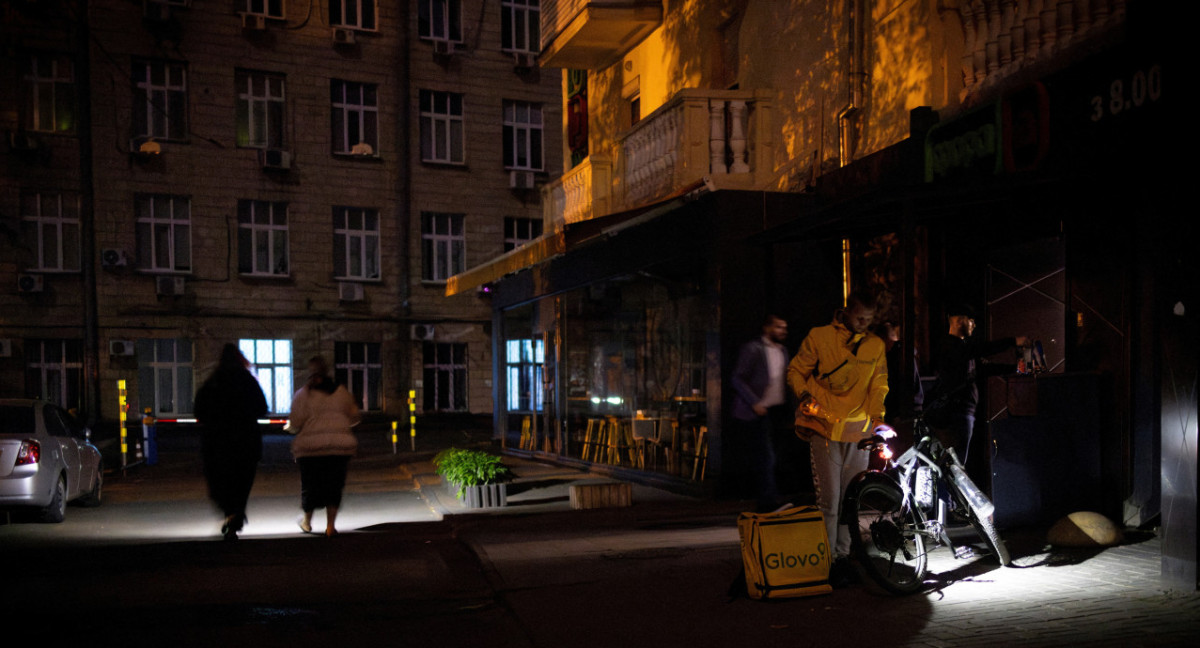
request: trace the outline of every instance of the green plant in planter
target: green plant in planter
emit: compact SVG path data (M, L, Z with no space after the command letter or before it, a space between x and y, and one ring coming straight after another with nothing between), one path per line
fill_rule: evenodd
M511 471L502 462L500 457L482 451L450 448L439 453L432 459L437 468L437 473L450 482L458 486L457 497L463 499L465 488L504 482L511 478Z

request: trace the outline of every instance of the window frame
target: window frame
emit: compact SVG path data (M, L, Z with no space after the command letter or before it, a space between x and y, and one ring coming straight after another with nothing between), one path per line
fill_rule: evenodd
M235 72L235 138L237 147L270 150L287 150L287 109L286 76L282 74L237 68ZM277 81L279 93L276 97L272 90L272 81ZM256 84L265 92L259 96L255 94ZM255 133L260 122L264 133Z
M329 0L329 25L337 27L348 28L360 31L378 32L378 3L374 0ZM369 5L368 10L364 10L363 5ZM353 4L354 12L348 10Z
M45 273L77 273L81 271L81 240L80 197L74 194L74 200L68 200L72 194L63 192L26 191L21 192L20 202L22 238L33 251L34 263L27 270ZM48 230L52 232L55 262L51 263L47 261L48 244L47 237ZM53 199L57 213L46 214L45 210L47 197ZM73 203L74 216L64 215L64 197L68 198L67 203ZM36 213L30 213L28 209L31 196L36 207Z
M249 15L260 15L270 19L282 20L286 19L286 4L285 0L243 0L244 4L242 13Z
M512 251L540 237L544 231L544 223L542 219L538 218L505 216L504 222L504 252ZM527 229L526 236L522 236L520 229Z
M26 55L25 64L25 72L22 78L25 94L21 123L25 130L40 133L70 135L76 133L76 121L78 114L77 95L75 79L75 61L71 56L64 54L55 54L44 52L31 52ZM48 98L50 102L49 115L51 123L48 127L42 124L43 110L42 101ZM49 76L41 76L39 61L49 59L51 71ZM68 113L70 127L59 128L63 110ZM64 63L69 68L65 73L60 70Z
M507 412L516 413L534 413L543 412L545 405L545 393L542 385L545 368L545 353L544 340L536 338L505 339L505 400Z
M421 217L422 259L422 281L443 283L451 277L466 270L466 251L465 214L423 211ZM438 226L444 224L444 228Z
M535 55L539 53L541 48L540 41L540 0L501 0L501 48L503 52L525 53ZM520 31L520 24L525 24L523 35ZM517 43L523 37L524 43Z
M81 340L69 339L29 339L26 343L26 394L31 398L39 398L68 410L80 407L83 390L83 345ZM49 379L53 377L58 392L56 397L50 387Z
M290 413L291 400L294 393L294 351L292 339L238 339L239 349L252 366L252 372L262 389L267 402L269 413L281 415ZM277 358L281 355L287 356L283 361Z
M350 206L333 206L334 248L333 252L335 279L341 281L377 282L381 280L381 252L382 236L379 209ZM356 216L361 225L356 227L354 221ZM351 268L355 263L356 256L358 268Z
M462 5L461 0L419 0L417 9L418 31L419 39L434 42L443 42L453 44L459 44L464 43L462 21ZM441 6L440 17L436 15L434 9Z
M132 128L134 138L152 138L157 140L182 142L187 140L189 132L188 113L187 68L186 64L154 59L134 59L132 65L133 71L131 75L134 90ZM160 86L154 82L155 69L161 65L163 82ZM179 82L172 82L172 73L179 73ZM165 102L156 96L160 92Z
M138 364L139 408L151 407L154 416L183 416L192 414L194 410L195 382L194 361L194 343L188 338L138 339L135 345ZM160 388L163 376L170 378L170 400L166 399ZM162 352L169 343L170 358L163 357Z
M503 103L503 116L502 123L504 168L507 170L543 172L545 167L544 144L545 137L544 126L544 111L541 103L506 99ZM522 165L522 149L525 159ZM521 119L523 113L525 118Z
M335 79L330 79L331 123L331 148L334 155L361 157L379 157L379 96L377 84ZM359 133L359 143L349 143L354 129ZM358 103L351 102L353 94L357 94ZM358 148L365 143L369 150ZM372 141L367 140L368 135L372 136ZM368 103L368 97L374 101Z
M379 411L383 409L382 387L383 379L383 367L380 343L366 342L335 342L335 376L338 383L345 385L356 400L361 411Z
M469 358L466 343L428 342L422 342L422 346L423 412L445 412L468 411ZM448 351L448 362L439 356L439 349ZM447 375L448 379L445 384L448 393L443 393L442 375ZM442 402L448 403L446 407L441 407Z
M138 261L140 270L151 273L165 273L190 274L193 268L193 257L191 249L191 215L190 196L150 193L137 193L134 198L138 249ZM159 265L159 234L158 227L166 227L168 262L164 265ZM156 205L158 200L168 200L171 212L163 218L158 215ZM186 215L182 217L177 216L176 206L181 203L186 207ZM151 207L148 215L143 212L143 207L146 203ZM187 257L182 260L178 259L182 252ZM182 235L185 240L181 243L178 239Z
M288 202L238 199L238 271L241 276L269 278L285 278L290 276L289 217ZM260 266L263 244L266 249L266 270ZM259 220L260 212L265 209L266 213L265 222ZM243 261L249 260L249 270ZM249 257L245 256L248 249Z
M419 93L419 106L421 158L423 163L465 166L466 140L465 117L465 96L459 93L422 89ZM445 151L444 155L439 155L439 146Z

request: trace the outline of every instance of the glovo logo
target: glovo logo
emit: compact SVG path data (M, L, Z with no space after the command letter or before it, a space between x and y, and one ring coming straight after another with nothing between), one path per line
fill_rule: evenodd
M826 544L822 542L817 545L817 552L806 554L802 553L794 554L773 552L765 555L765 564L768 569L793 568L820 565L826 556Z

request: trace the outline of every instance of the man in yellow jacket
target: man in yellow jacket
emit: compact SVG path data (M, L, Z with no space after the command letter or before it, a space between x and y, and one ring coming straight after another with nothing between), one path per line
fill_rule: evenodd
M857 441L870 436L877 425L883 424L885 397L888 391L885 342L868 330L874 318L876 307L874 298L868 294L856 292L849 296L846 308L836 312L832 324L811 329L788 366L787 383L801 402L796 415L796 433L810 440L812 470L818 505L824 516L830 547L838 560L849 555L850 536L847 528L838 526L838 514L844 490L853 477L867 468L869 454L856 448Z

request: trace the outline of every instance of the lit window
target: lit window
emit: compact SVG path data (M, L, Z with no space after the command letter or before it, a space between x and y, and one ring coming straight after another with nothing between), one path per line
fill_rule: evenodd
M501 0L501 43L503 51L511 51L537 53L540 49L540 0Z
M544 344L542 339L517 339L506 341L506 369L507 409L511 412L543 411L543 399L542 384L544 357Z
M69 57L61 55L37 54L29 56L24 79L26 87L24 125L27 130L60 133L69 133L75 131L76 105L73 62Z
M455 93L420 90L420 131L422 160L426 162L460 164L464 162L464 140L463 95Z
M365 411L376 411L382 409L382 374L381 345L377 343L339 342L335 344L335 364L336 380L345 386L355 396L358 406Z
M134 85L133 118L133 136L138 137L152 137L168 140L184 140L188 134L187 119L186 71L183 65L158 61L135 61L132 68L132 77Z
M437 41L462 42L461 13L461 0L418 0L418 34L420 38Z
M440 411L462 411L467 409L467 345L463 343L447 343L425 342L423 346L423 408L425 412Z
M160 194L138 194L135 198L139 260L143 270L166 272L187 272L191 271L190 230L190 199L186 197Z
M192 413L194 392L193 353L191 339L140 339L136 344L138 367L139 401L141 408L150 407L155 416L178 416Z
M373 84L358 83L334 79L331 83L332 125L332 140L334 153L354 155L375 156L378 149L378 117L377 86Z
M285 106L284 79L282 75L248 71L238 71L234 77L237 93L236 116L236 142L238 147L285 149Z
M293 395L292 342L288 340L250 339L240 339L238 345L240 350L251 364L251 369L264 393L270 413L285 414L290 412L291 399Z
M27 192L21 195L22 232L27 259L26 268L46 272L76 272L80 270L80 226L78 197L71 194Z
M518 101L504 101L503 108L503 154L505 167L509 169L541 171L543 167L543 120L541 104Z
M338 279L380 279L380 222L377 210L363 208L338 206L333 209L334 243L334 268Z
M248 275L287 276L289 271L288 260L288 218L287 203L249 200L238 200L238 245L239 273Z
M505 232L504 251L508 252L535 239L543 233L543 223L541 219L531 218L505 217Z
M284 0L245 0L245 13L265 16L270 18L283 19L286 17L285 12Z
M423 273L421 278L428 281L443 281L465 270L465 255L464 214L422 212Z
M82 344L79 340L45 339L43 340L30 340L26 346L26 356L28 360L26 367L26 388L28 397L41 399L68 409L79 408L81 404L82 382Z
M364 30L373 31L377 29L376 0L329 0L329 24L337 26L348 27Z

